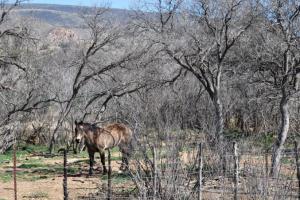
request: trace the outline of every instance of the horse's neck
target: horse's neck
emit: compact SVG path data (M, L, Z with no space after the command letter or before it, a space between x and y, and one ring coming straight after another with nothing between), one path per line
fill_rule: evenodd
M84 137L86 144L94 144L95 143L95 139L93 134L95 134L90 131L87 131L85 137Z

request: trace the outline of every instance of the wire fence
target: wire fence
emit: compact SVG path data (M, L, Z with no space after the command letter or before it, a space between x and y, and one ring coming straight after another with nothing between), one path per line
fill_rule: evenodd
M130 179L122 184L114 184L118 176L113 175L110 172L106 180L108 185L99 187L97 192L92 192L88 195L79 199L199 199L300 199L300 183L299 158L298 148L283 150L282 162L279 175L275 177L270 176L271 153L267 152L247 152L239 151L237 143L233 143L231 150L224 155L216 155L203 149L203 144L195 145L188 150L182 151L186 154L180 154L179 151L172 152L174 145L159 147L142 148L134 151L135 155L131 161L127 175ZM108 156L110 160L111 155L109 151ZM108 168L111 169L109 164Z
M91 182L83 188L87 193L77 196L76 199L96 199L179 199L277 199L300 199L300 178L299 155L299 145L295 143L295 149L285 149L282 156L279 174L277 177L270 176L271 157L271 153L267 151L260 152L256 151L253 152L240 149L237 143L229 144L226 150L213 150L202 144L198 144L192 143L181 145L174 144L153 146L148 144L133 150L127 171L120 174L113 170L111 165L114 163L114 168L122 163L117 160L112 160L111 152L108 150L108 176L97 175L100 182L93 183ZM72 167L73 162L68 162L68 154L64 150L63 159L63 178L61 184L63 188L63 195L65 200L72 199L69 194L74 192L75 188L70 188L70 178L75 174L69 174L68 168ZM17 181L15 177L15 198L17 200ZM124 178L120 182L120 177Z

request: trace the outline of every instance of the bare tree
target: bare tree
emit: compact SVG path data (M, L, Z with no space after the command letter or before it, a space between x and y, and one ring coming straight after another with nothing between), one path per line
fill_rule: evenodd
M144 24L139 27L149 27L161 36L157 43L162 44L162 51L172 58L174 62L184 70L193 74L202 86L204 87L212 102L215 115L215 122L216 126L215 135L215 140L220 141L222 140L224 129L224 122L222 96L223 73L231 67L229 55L230 51L251 25L254 19L253 8L256 5L252 5L245 1L206 1L194 1L181 9L179 8L183 1L158 1L156 5L158 12L156 23L143 20Z
M46 100L42 98L37 98L39 95L36 89L32 83L34 76L32 76L34 69L31 65L31 60L27 58L30 57L34 51L33 38L31 38L29 28L20 24L16 24L12 22L9 17L13 9L20 5L23 1L17 0L10 4L6 1L0 1L0 42L1 40L0 49L0 72L1 76L0 83L0 107L1 111L0 120L0 127L4 129L0 136L3 144L0 145L0 151L6 150L12 143L16 136L12 130L12 127L16 128L23 117L34 111L43 107L52 100Z
M279 101L279 106L280 124L278 130L277 138L273 146L272 163L270 174L273 176L278 176L282 151L289 131L290 122L289 103L298 90L299 79L298 81L300 60L299 57L299 24L300 4L296 1L272 0L263 2L264 8L263 25L267 29L260 29L259 34L252 36L256 37L256 47L252 49L254 53L257 65L256 72L256 79L255 81L265 86L270 90L269 95L274 99Z
M123 82L118 85L109 84L111 81L120 83L110 74L119 69L124 68L129 62L138 58L146 52L137 52L131 45L131 50L127 51L122 40L125 36L124 30L126 25L113 24L106 20L105 20L103 16L105 12L109 12L107 8L95 8L95 13L92 15L83 15L86 25L90 32L90 38L84 46L81 54L78 60L74 62L71 62L71 67L76 68L70 96L65 100L61 102L63 107L55 128L52 134L52 138L50 143L49 150L52 153L56 142L58 129L76 104L76 100L80 99L79 94L87 100L87 103L82 107L85 114L80 117L84 118L89 112L87 110L93 102L100 99L104 99L101 106L97 108L97 112L103 111L109 101L114 97L119 97L133 92L144 86L134 82L126 83ZM87 92L91 94L83 94Z

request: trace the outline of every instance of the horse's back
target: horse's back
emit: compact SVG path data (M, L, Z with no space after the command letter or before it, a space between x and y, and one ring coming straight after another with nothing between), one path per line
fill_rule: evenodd
M118 123L113 123L105 126L104 129L110 132L117 142L118 140L120 144L121 143L126 143L130 142L130 141L132 137L132 133L131 129L124 124Z

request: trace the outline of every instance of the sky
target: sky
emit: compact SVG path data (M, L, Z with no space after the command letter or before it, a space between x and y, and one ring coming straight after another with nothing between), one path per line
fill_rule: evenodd
M129 9L130 7L131 2L133 2L133 0L29 0L28 3L36 3L53 4L70 5L89 6L102 5L106 2L109 2L110 7L112 8L116 8Z

